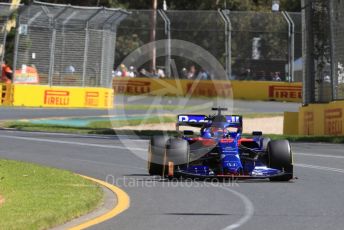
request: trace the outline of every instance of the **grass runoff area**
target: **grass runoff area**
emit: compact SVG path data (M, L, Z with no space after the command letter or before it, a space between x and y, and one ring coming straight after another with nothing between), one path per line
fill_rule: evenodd
M0 159L0 194L4 199L4 203L0 205L0 229L47 229L87 213L94 209L101 204L103 195L102 189L97 185L90 181L72 173L72 172L40 166L35 164L9 160Z
M134 126L142 123L142 120L129 120L127 121L97 121L93 122L89 125L84 127L75 127L56 125L38 124L34 124L27 122L6 122L0 125L0 127L11 128L22 131L33 131L56 132L86 134L118 135L134 134L140 136L149 136L162 134L167 132L156 130L115 130L116 127L129 126L131 125ZM273 140L282 139L286 139L292 142L316 142L339 143L344 143L344 136L310 136L288 135L264 134L264 136L269 137ZM144 124L165 123L175 122L175 116L161 116L160 118L154 116L145 120ZM283 116L279 113L268 113L266 114L243 114L244 118L255 118L268 117ZM167 131L168 134L173 135L178 134L174 131ZM249 136L249 134L244 134L244 136Z

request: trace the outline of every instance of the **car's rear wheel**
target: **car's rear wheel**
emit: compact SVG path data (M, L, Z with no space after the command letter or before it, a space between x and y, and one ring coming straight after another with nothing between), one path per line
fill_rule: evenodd
M278 170L283 170L286 174L281 176L275 177L270 178L271 181L288 181L292 179L293 177L293 162L291 148L288 140L275 140L275 141L271 141L269 142L267 147L268 157L268 166L271 168L280 169Z
M150 175L163 175L164 162L165 158L166 144L169 138L170 137L164 136L153 136L150 141L148 153L148 171Z
M183 139L177 138L172 138L167 142L166 147L167 147L166 152L166 164L172 164L172 166L171 165L167 165L167 167L173 167L173 168L168 168L168 174L170 175L174 173L170 171L172 170L173 172L175 167L186 165L188 161L189 153L189 145L187 141Z

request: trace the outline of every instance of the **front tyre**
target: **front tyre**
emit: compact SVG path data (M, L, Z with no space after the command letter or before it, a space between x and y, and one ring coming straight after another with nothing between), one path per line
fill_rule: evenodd
M269 142L267 147L268 159L268 166L271 168L280 169L278 170L283 170L286 174L281 176L275 177L270 178L271 181L288 181L292 179L293 177L293 164L291 148L288 140L275 140L275 141L271 141Z

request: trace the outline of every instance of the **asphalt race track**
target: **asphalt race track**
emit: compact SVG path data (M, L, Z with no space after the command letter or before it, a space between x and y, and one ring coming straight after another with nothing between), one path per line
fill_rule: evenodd
M146 162L131 152L143 157L147 155L147 141L127 136L120 136L120 140L113 136L87 136L40 133L30 133L1 130L0 135L0 157L32 162L70 170L103 180L112 181L128 193L131 199L130 208L115 218L95 226L91 229L172 229L264 229L268 230L283 229L343 229L344 223L344 150L343 145L304 143L292 144L295 155L295 175L299 178L293 182L283 183L272 183L265 180L257 181L242 181L230 183L204 183L195 181L173 182L165 182L157 178L148 176L146 170Z

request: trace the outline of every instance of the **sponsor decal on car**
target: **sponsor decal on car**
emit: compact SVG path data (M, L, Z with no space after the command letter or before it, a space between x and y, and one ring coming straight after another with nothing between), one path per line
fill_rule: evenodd
M207 121L207 116L205 115L178 115L178 122L181 123L205 123L210 121L208 119ZM227 115L225 116L228 123L235 124L241 124L242 122L242 117L238 115Z

